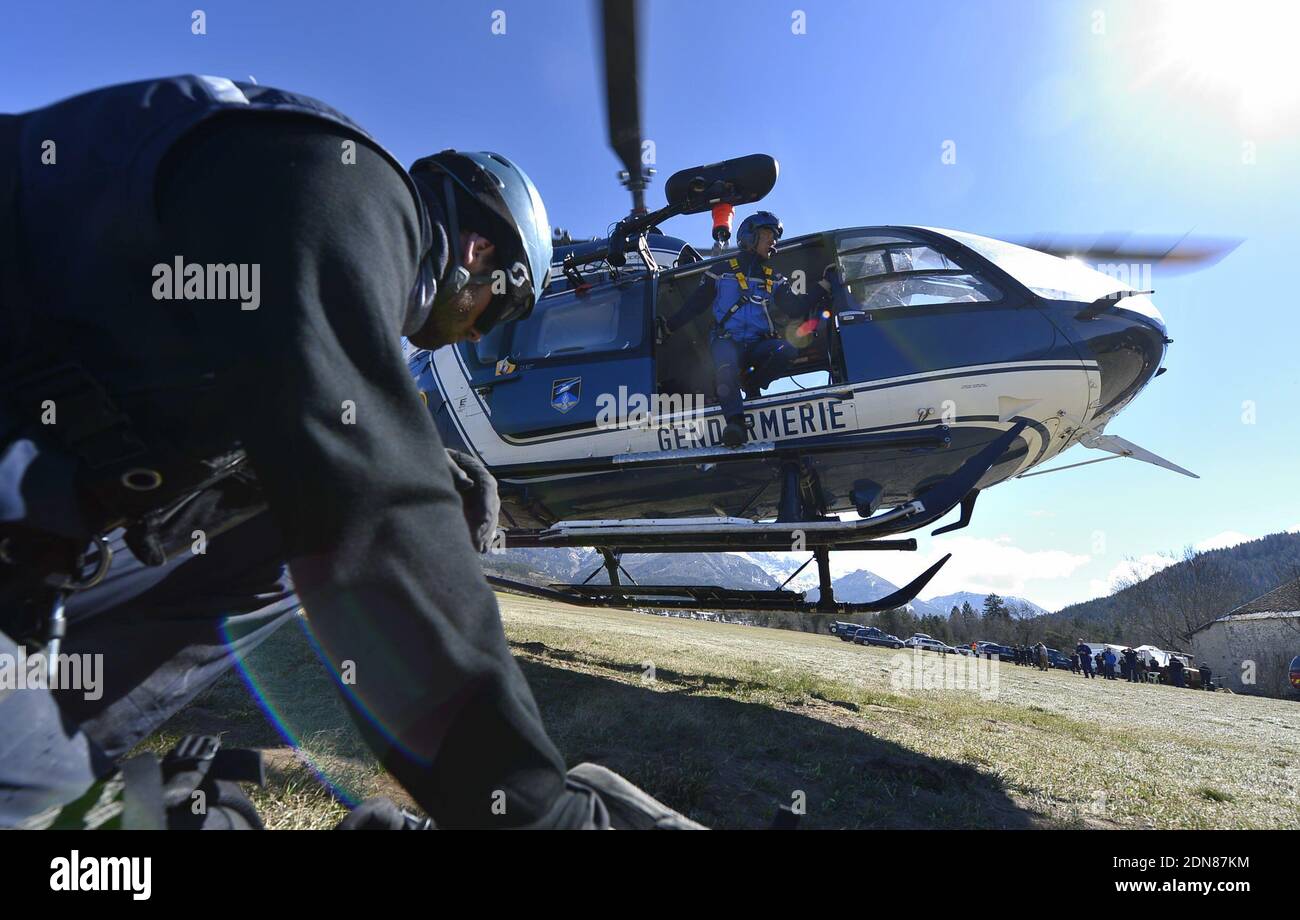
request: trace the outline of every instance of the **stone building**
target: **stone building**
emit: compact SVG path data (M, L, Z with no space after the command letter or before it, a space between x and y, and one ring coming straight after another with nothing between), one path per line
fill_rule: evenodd
M1213 681L1236 692L1286 698L1298 698L1288 681L1288 666L1293 657L1300 654L1300 578L1289 582L1205 625L1192 634L1192 649L1198 664L1208 664L1213 670Z

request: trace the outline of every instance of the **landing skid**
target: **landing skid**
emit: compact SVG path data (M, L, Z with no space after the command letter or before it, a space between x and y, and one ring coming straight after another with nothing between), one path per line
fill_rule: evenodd
M906 586L878 600L867 602L837 602L830 587L828 570L822 580L825 587L816 602L805 601L805 593L782 589L768 590L745 590L708 586L595 584L571 585L554 584L544 587L488 575L489 583L504 590L532 595L582 606L614 608L645 608L758 612L779 611L808 614L850 615L856 613L874 613L905 606L919 594L949 558L949 553Z
M1021 420L961 465L955 472L908 503L880 512L867 507L861 520L845 521L819 513L801 463L796 458L783 462L780 513L776 522L758 522L736 517L558 522L547 529L510 531L508 546L533 548L591 546L601 553L609 584L589 584L600 568L579 585L552 584L548 588L491 576L489 582L504 589L586 606L742 611L780 611L843 615L884 611L906 605L920 593L951 556L945 556L908 584L887 596L868 602L836 602L830 576L830 550L916 550L915 539L881 539L927 526L961 504L960 520L933 532L939 535L968 525L978 493L976 485L1009 448L1027 424ZM797 551L810 548L812 556L776 590L740 590L713 586L637 585L620 563L623 552ZM804 593L784 589L787 584L814 559L818 563L819 600L807 602ZM622 575L632 584L622 584Z
M719 517L715 518L647 519L632 521L562 521L543 531L511 531L506 540L511 548L535 548L589 546L609 548L617 552L649 552L788 551L794 546L865 550L915 550L915 539L883 540L870 536L875 525L870 521L813 520L780 522L754 522L746 519ZM900 521L923 511L916 501L887 513Z

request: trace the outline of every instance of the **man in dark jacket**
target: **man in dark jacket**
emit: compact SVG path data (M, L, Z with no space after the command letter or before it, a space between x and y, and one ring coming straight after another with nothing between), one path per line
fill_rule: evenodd
M1125 677L1129 682L1139 682L1138 667L1138 654L1133 648L1126 648L1123 653L1125 665Z
M1080 666L1086 679L1093 679L1093 659L1090 647L1080 640L1076 647L1076 654L1078 655Z
M473 457L448 457L405 367L399 337L430 348L469 338L528 313L544 285L551 255L546 213L529 177L503 156L445 151L405 169L353 122L314 99L266 87L192 75L112 87L18 116L0 116L0 644L5 655L31 648L104 658L104 683L96 695L43 689L0 696L0 826L52 822L60 807L112 775L119 759L302 607L360 731L386 768L442 827L684 827L692 824L604 768L585 765L568 772L506 643L494 598L475 555L496 527L495 485ZM90 544L114 555L102 582L74 593L94 564L80 554Z

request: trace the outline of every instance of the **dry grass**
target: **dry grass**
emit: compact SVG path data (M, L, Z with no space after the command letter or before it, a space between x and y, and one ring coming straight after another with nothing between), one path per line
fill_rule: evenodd
M372 795L385 794L405 804L414 804L372 757L353 726L327 672L316 657L299 620L279 630L247 659L243 673L230 672L140 746L161 753L187 733L220 734L225 747L251 747L263 750L268 786L252 795L266 826L273 829L331 829L347 814L347 802L358 802ZM279 728L266 715L273 712Z
M779 803L806 802L805 827L1055 827L1300 828L1300 707L1290 702L1083 678L1002 665L994 694L954 689L899 689L899 653L844 644L833 637L569 607L535 599L500 595L505 628L538 699L550 733L571 764L590 759L606 764L707 825L727 827L765 826ZM354 799L377 793L402 795L364 749L298 629L284 629L251 657L248 669L302 748L296 753L264 719L239 677L227 677L168 725L150 746L162 747L182 732L226 727L226 743L268 748L271 782L258 802L273 827L331 827L344 811L313 773L313 768Z

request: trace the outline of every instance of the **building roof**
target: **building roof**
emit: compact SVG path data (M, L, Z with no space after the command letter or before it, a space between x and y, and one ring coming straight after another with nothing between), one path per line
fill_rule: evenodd
M1239 620L1300 617L1300 577L1279 586L1271 591L1244 604L1206 624L1195 632L1201 631L1214 623Z

